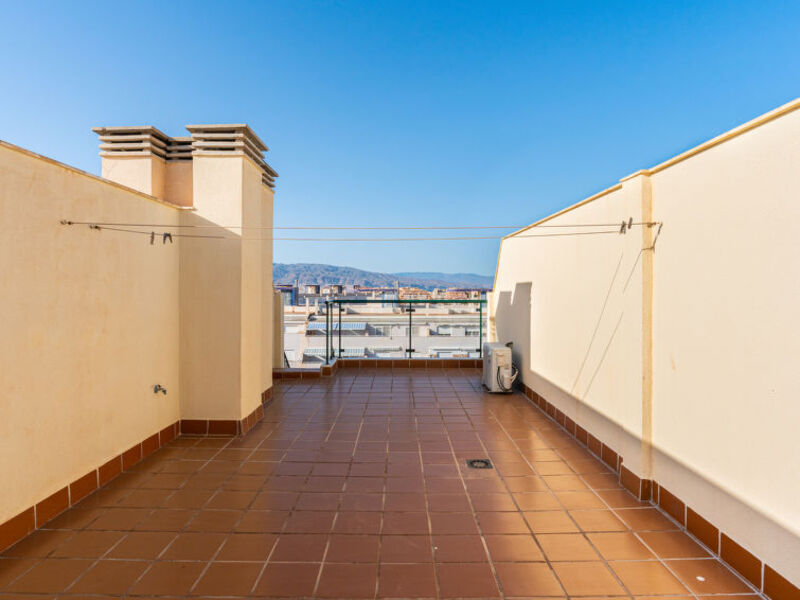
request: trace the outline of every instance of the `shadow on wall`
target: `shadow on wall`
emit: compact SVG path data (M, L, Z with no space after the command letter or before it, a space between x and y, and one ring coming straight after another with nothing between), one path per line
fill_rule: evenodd
M498 296L495 314L495 322L497 341L503 343L513 342L513 362L522 370L526 368L531 370L531 336L532 328L531 317L532 311L531 298L532 282L520 282L515 285L513 294L509 291L502 291Z

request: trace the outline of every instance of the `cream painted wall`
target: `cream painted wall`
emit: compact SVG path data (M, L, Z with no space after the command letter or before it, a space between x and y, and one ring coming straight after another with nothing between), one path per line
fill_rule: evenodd
M105 157L102 161L101 174L103 178L123 185L160 199L165 199L167 161L152 155L143 155L123 156L115 155L111 157Z
M271 371L265 377L264 366L270 358L271 318L262 317L263 310L270 307L270 298L264 299L263 288L272 289L272 244L266 243L272 232L260 229L262 223L271 224L271 191L266 204L259 168L249 159L232 153L208 156L195 156L193 162L193 194L195 211L183 215L185 224L220 225L202 230L201 235L223 236L227 239L185 239L181 259L181 377L184 394L181 405L182 419L241 420L255 410L261 399L261 394L271 382Z
M241 333L241 419L253 412L261 402L263 367L262 344L263 340L262 313L262 279L264 272L262 238L271 236L271 232L259 229L263 224L261 171L250 159L243 159L242 164L243 193L242 198L242 223L252 227L242 230L241 255L242 284L241 299L242 304L240 329ZM272 325L268 318L263 315L264 325Z
M138 189L95 177L0 141L0 217L7 226L0 240L0 309L4 315L0 349L0 474L6 489L0 496L0 524L179 419L242 420L259 405L262 391L271 385L272 295L272 245L267 231L239 227L272 223L272 193L261 184L261 170L248 158L234 154L196 157L171 171L173 192L185 199L194 196L195 210L175 206L140 192L153 187L153 167L160 159L104 160L103 171L119 177ZM173 244L150 243L149 236L59 224L60 219L79 221L205 225L191 234L202 236L224 235L227 239L175 237ZM156 383L168 388L167 396L152 393ZM175 188L192 177L189 191Z
M800 110L796 110L652 175L655 216L666 224L657 243L654 291L655 378L654 425L657 479L721 529L737 533L737 541L800 584L800 436L797 431L800 415L797 392L800 387L800 253L796 229L800 216Z
M179 210L143 195L0 142L0 219L5 224L0 240L0 307L3 325L0 340L0 390L0 478L4 483L0 501L0 524L179 418L178 309L179 240L172 245L150 245L147 237L61 225L58 220L113 220L178 223ZM152 393L154 384L166 386L168 395Z
M201 235L230 237L234 239L184 238L181 258L181 378L184 394L181 409L182 419L241 419L241 379L242 267L241 230L217 227L202 230ZM242 183L243 156L196 156L193 161L193 192L195 211L183 215L184 224L232 226L240 226L242 222Z
M521 367L522 379L571 418L592 432L624 456L627 467L640 474L641 396L641 262L638 258L641 241L640 233L635 229L624 235L529 237L522 236L585 232L584 228L536 228L503 240L493 297L496 334L498 342L514 341L515 360ZM549 225L577 225L595 223L619 223L630 218L639 221L641 207L635 181L631 181L600 199L548 221Z
M797 434L800 406L795 397L800 384L800 310L800 259L795 232L800 215L800 99L652 169L622 181L621 185L555 215L543 224L615 222L632 215L635 221L651 205L654 219L664 223L654 251L648 250L654 230L636 229L625 236L594 236L541 239L510 236L501 244L493 302L498 341L514 340L525 383L624 456L626 466L639 475L654 479L743 546L800 586L800 438ZM652 406L641 381L652 373ZM648 459L646 439L652 430L653 460ZM529 233L549 233L545 227L534 227ZM646 203L648 177L653 203ZM647 310L649 289L652 293L652 314ZM525 299L527 285L531 288L529 308ZM652 330L652 343L642 336Z
M193 186L193 162L189 160L173 160L167 161L165 175L166 173L166 180L164 186L164 199L172 203L180 206L191 207L193 202L192 194Z
M261 390L265 391L273 386L272 369L275 363L276 354L282 358L283 353L282 344L283 329L282 316L282 310L280 311L281 319L277 325L273 318L276 299L280 301L280 294L273 291L273 243L270 235L266 235L269 229L265 229L262 233L261 251L262 255L262 323L270 321L271 325L262 327L262 361ZM272 227L274 222L274 192L266 186L261 186L261 196L262 224L266 227ZM278 341L276 346L276 337Z

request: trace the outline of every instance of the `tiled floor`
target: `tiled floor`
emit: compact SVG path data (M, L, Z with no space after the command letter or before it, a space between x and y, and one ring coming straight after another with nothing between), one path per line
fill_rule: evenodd
M755 598L753 589L708 554L658 510L638 502L618 486L615 475L521 397L482 394L475 371L360 371L341 371L331 380L280 384L263 421L244 438L181 438L6 552L0 559L0 598L141 596L148 597L480 598L513 597L677 597ZM468 469L465 459L491 457L495 470Z

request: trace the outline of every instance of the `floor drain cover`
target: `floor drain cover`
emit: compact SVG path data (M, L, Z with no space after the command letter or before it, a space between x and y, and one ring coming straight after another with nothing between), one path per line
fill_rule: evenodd
M491 469L492 465L489 459L469 459L465 462L469 468L480 469Z

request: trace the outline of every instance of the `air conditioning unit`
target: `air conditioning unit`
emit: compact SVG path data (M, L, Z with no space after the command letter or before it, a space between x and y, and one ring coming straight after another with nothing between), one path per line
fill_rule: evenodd
M483 346L483 374L482 383L489 392L500 393L510 393L513 389L513 384L518 375L518 369L512 364L512 346L497 342L485 342Z

